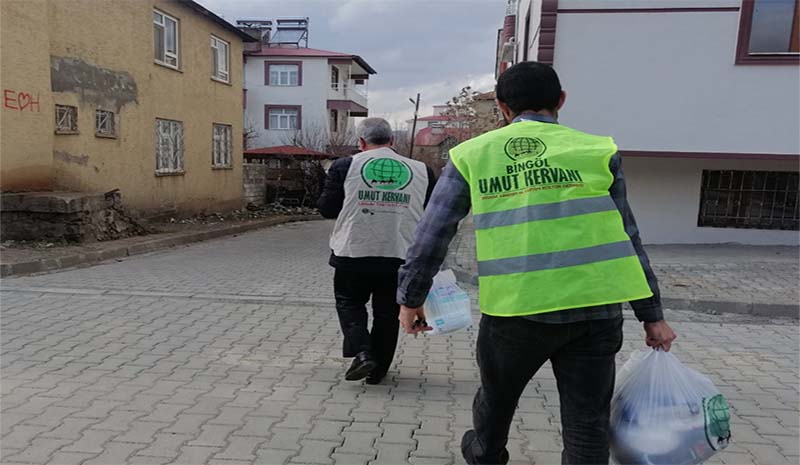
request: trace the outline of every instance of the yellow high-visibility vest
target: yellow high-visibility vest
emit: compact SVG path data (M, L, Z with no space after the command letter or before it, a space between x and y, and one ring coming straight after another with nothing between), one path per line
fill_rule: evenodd
M451 160L470 186L476 240L481 312L492 316L520 316L642 299L653 295L636 252L624 228L623 220L608 190L614 180L608 162L618 150L611 138L589 135L561 125L534 121L522 121L490 132L461 144L450 151Z

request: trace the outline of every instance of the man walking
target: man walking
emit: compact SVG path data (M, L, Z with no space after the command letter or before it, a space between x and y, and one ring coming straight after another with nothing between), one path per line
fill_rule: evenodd
M393 359L398 337L397 275L435 182L434 173L421 162L402 157L392 150L393 134L388 122L380 118L367 118L358 125L357 132L360 153L351 157L339 159L330 167L318 205L321 214L327 218L337 218L330 240L331 253L330 264L335 268L334 285L337 312L344 337L343 356L355 358L344 376L348 381L366 378L367 384L378 384L385 376ZM366 304L372 298L373 328L368 330Z
M675 335L663 318L657 282L641 243L635 220L628 204L620 156L611 138L589 135L557 124L558 112L566 98L554 69L541 63L525 62L513 66L500 76L496 89L497 103L508 125L470 140L450 150L451 162L443 172L400 274L398 301L401 305L401 323L408 334L421 331L415 321L424 320L423 302L460 221L472 207L476 238L481 318L476 350L482 383L473 402L473 428L462 436L462 453L469 464L506 464L510 458L505 448L513 415L525 386L547 359L552 363L560 398L564 464L607 464L609 459L609 413L615 374L615 356L622 344L621 302L629 301L646 332L646 345L669 350Z

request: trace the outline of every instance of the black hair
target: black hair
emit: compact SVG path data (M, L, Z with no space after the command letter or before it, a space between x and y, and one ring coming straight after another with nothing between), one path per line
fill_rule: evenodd
M537 62L529 61L519 63L510 67L499 77L496 87L496 99L508 105L516 115L526 111L556 110L562 91L561 85L557 74L551 66Z

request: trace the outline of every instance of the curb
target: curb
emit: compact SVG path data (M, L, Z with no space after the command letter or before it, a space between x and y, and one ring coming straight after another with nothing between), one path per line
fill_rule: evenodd
M115 259L148 253L176 246L183 245L239 234L258 229L294 222L319 220L320 217L312 215L297 215L291 216L270 218L265 220L212 230L189 233L173 233L173 236L158 238L135 244L113 247L103 250L87 252L56 258L48 258L26 262L0 264L0 277L9 277L51 272L76 267L80 267Z
M729 313L768 317L786 317L800 320L800 304L773 304L767 303L708 300L662 297L662 307L703 312ZM458 281L478 286L478 274L467 271L447 259L444 264L453 271Z

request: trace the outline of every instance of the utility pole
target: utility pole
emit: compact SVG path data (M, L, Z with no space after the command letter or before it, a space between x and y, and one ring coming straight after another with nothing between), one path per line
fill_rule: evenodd
M415 108L412 128L411 135L411 140L410 147L409 158L413 159L413 154L416 128L418 116L418 112L420 99L420 93L417 92L416 101L410 98L409 97L409 101L413 104L415 104Z

